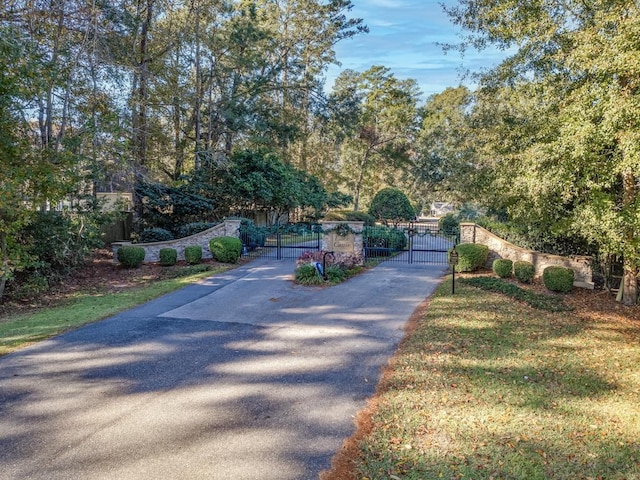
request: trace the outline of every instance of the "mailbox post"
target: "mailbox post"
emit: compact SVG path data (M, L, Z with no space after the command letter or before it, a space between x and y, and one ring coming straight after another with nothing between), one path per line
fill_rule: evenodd
M450 251L449 256L449 263L452 269L452 294L455 294L455 270L459 260L459 255L454 246L452 250Z

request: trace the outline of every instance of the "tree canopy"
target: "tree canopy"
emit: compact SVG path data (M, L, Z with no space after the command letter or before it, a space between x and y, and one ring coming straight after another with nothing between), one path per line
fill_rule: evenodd
M369 214L379 221L385 223L392 222L394 225L404 221L412 221L415 217L415 210L407 196L401 190L388 187L377 192L372 201L369 210Z
M484 202L506 212L511 219L535 225L539 228L579 235L595 244L602 255L616 255L624 258L623 301L627 304L636 303L638 295L637 279L640 268L640 118L640 33L638 21L640 6L633 0L566 1L558 4L534 0L500 1L462 0L450 12L454 21L470 31L469 43L481 46L491 42L504 46L517 46L517 52L498 67L484 75L477 96L468 132L473 140L475 177L484 188Z

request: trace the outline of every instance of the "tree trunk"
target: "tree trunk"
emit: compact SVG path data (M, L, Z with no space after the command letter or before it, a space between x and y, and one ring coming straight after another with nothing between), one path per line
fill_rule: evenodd
M634 268L626 264L624 268L624 273L622 281L623 282L622 289L623 289L622 296L622 303L627 306L632 306L637 304L639 291L638 290L638 277L640 270L636 267Z
M196 170L200 170L201 140L201 119L202 97L203 92L202 85L201 60L200 29L200 6L199 3L195 9L195 74L196 72L195 87L196 92L194 108L195 112L195 135L194 158L194 165Z
M8 274L9 264L7 248L7 236L5 232L0 231L0 260L1 264L0 277L0 300L1 302L4 292L7 278Z
M629 306L636 305L638 301L638 276L639 272L638 261L638 256L639 252L633 251L626 251L624 254L624 268L622 304ZM630 208L635 201L637 193L637 179L632 170L627 170L623 175L623 207ZM634 225L628 224L624 232L624 237L627 245L634 245L635 234Z

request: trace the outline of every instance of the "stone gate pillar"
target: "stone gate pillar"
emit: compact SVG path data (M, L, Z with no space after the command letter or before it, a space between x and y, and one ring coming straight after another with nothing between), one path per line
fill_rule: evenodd
M335 259L338 260L340 256L355 256L359 264L364 264L363 232L364 226L364 222L358 221L325 221L320 223L322 228L322 250L326 252L334 252Z

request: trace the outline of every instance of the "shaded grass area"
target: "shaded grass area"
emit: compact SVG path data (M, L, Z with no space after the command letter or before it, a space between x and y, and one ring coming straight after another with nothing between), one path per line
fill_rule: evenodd
M0 321L0 355L4 355L21 347L59 334L86 324L100 320L168 293L185 286L194 281L228 270L231 267L221 267L213 269L206 265L193 265L174 269L167 274L168 278L117 292L103 292L97 291L77 293L61 305L49 308L45 308L35 312L13 315Z
M640 479L640 326L632 322L588 321L572 312L551 312L532 309L504 295L483 291L462 282L454 297L450 295L451 282L445 282L434 295L427 311L404 341L382 383L370 425L370 430L359 443L356 470L352 478L365 479L598 479Z
M469 285L486 290L501 293L517 300L522 301L535 308L553 312L571 311L573 308L565 304L561 296L537 293L530 290L526 290L512 283L510 283L500 278L490 277L471 277L461 279L460 281Z

